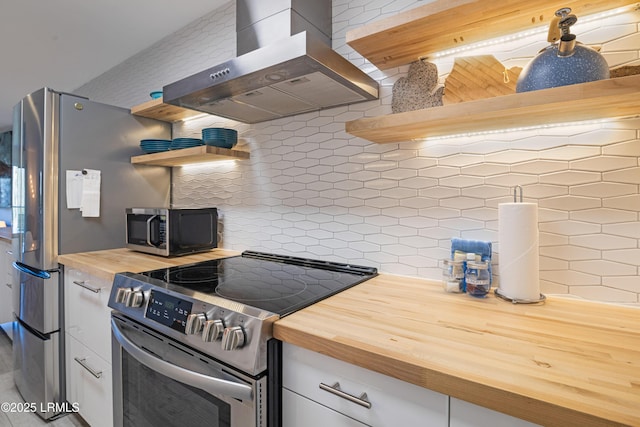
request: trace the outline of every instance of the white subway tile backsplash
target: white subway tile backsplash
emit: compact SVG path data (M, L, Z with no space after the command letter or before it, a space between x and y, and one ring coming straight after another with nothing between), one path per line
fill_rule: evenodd
M609 181L625 183L636 184L640 184L640 167L631 167L627 169L614 170L607 172L603 173L603 179Z
M630 157L614 156L598 156L590 158L572 161L570 162L569 167L573 170L579 170L599 172L615 171L621 169L637 166L637 160Z
M570 190L571 195L584 196L588 196L606 198L628 195L633 195L637 194L637 187L636 185L607 182L600 182L594 183L573 186Z
M539 178L541 184L552 184L570 186L582 184L593 183L599 182L601 180L601 176L599 173L568 170L550 173L543 173Z
M638 221L638 213L636 212L605 208L596 209L577 210L570 213L571 219L599 224L608 224L633 221Z
M637 294L620 290L614 288L602 286L582 286L579 285L570 287L572 294L588 299L610 302L638 302Z
M628 264L604 260L583 260L579 261L574 261L570 262L570 269L595 275L606 276L625 276L636 275L638 272L636 267Z
M425 4L421 0L333 0L333 45L340 53L381 83L380 100L329 109L253 125L243 124L213 116L174 124L174 136L198 136L203 127L231 127L239 130L239 148L249 151L252 158L218 167L173 168L172 205L180 207L213 205L219 207L223 247L240 250L249 248L372 265L384 272L440 279L438 260L448 256L451 236L488 240L494 243L494 268L499 265L497 204L511 201L513 186L523 186L525 200L539 203L541 290L546 293L567 293L596 300L639 303L640 291L640 118L571 124L486 135L461 136L450 139L377 144L346 134L345 121L391 113L392 85L408 72L408 65L380 72L345 43L346 31L368 22ZM147 100L149 91L235 56L235 1L223 6L81 87L77 92L102 102L129 107ZM639 13L634 11L581 25L577 40L601 45L609 64L640 64ZM507 66L524 65L546 44L544 33L464 54L493 54ZM436 61L442 80L451 69L453 56Z
M587 158L587 159L600 154L600 148L592 146L580 146L572 145L574 146L569 146L543 150L539 152L539 159L558 160L567 160L567 161Z
M539 223L539 230L542 231L561 235L572 236L588 234L600 233L603 227L599 224L572 220L567 221L561 221L543 222Z
M540 160L532 160L534 161L529 161L515 164L510 167L510 172L521 173L528 173L537 175L542 174L555 172L562 171L566 170L568 166L567 162L558 161Z
M636 221L630 222L623 222L611 224L606 224L602 226L602 231L607 234L622 236L628 236L632 238L640 239L640 222Z
M510 148L504 151L495 152L490 154L485 155L485 161L491 162L512 164L515 163L523 162L538 158L538 152L536 151L515 150Z
M615 28L619 30L616 39L609 42L603 44L602 48L603 52L622 51L637 51L640 44L640 33L632 30L630 35L624 35L624 29L633 29L632 25L627 26L620 26Z
M603 147L602 152L606 155L629 156L634 157L638 157L640 154L640 140L636 139L634 140L628 141L610 145Z
M636 248L631 249L615 249L603 251L603 259L624 263L638 267L640 264L640 249Z
M634 276L602 277L602 284L605 286L614 288L635 293L640 293L640 282L636 274Z
M542 271L540 275L541 280L553 282L569 286L574 284L583 285L601 285L601 277L598 275L584 273L568 270L558 270L556 271Z
M622 248L627 249L637 247L637 239L604 234L595 234L591 235L571 236L568 241L573 245L602 250L610 250Z

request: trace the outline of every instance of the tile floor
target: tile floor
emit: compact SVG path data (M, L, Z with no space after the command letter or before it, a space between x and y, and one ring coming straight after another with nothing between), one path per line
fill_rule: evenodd
M24 402L14 384L12 368L12 345L11 341L2 328L0 328L0 403L17 403ZM60 427L90 427L79 416L72 414L47 423L35 414L27 412L13 413L0 411L0 427L30 427L37 426Z

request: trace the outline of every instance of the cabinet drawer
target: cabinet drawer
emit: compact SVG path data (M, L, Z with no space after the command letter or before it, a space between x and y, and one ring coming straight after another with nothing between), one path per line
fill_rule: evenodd
M110 309L107 305L112 283L95 277L79 270L71 269L65 271L65 329L68 333L95 352L110 360L111 349L110 326Z
M311 400L286 389L282 389L282 427L365 427L366 425Z
M435 427L448 425L448 396L411 384L295 346L283 343L283 387L289 390L368 425L396 427L402 425ZM341 391L356 398L351 400L346 396L328 389L338 382ZM353 402L368 400L371 405L370 409ZM362 393L366 393L366 398L361 398Z
M77 404L81 416L93 427L113 427L113 416L112 377L111 364L103 359L69 334L66 334L67 400L72 404Z
M505 414L483 407L451 397L450 402L450 427L541 427L536 424Z

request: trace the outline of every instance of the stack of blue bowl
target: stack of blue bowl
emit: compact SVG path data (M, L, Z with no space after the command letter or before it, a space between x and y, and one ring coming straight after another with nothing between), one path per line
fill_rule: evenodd
M172 140L150 139L145 139L140 141L140 146L143 152L148 154L153 153L165 151L169 150L172 143Z
M174 138L171 143L170 149L173 150L188 148L204 145L203 139L191 138Z
M229 149L233 147L237 144L237 131L233 129L221 128L207 128L202 130L202 134L204 142L208 145L213 146Z

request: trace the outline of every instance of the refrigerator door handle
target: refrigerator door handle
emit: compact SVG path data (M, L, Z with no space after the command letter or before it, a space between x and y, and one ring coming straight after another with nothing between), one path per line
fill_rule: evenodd
M20 271L33 276L43 279L51 279L51 273L55 273L60 271L59 269L55 269L43 270L29 266L21 262L15 261L17 262L13 262L13 267Z

